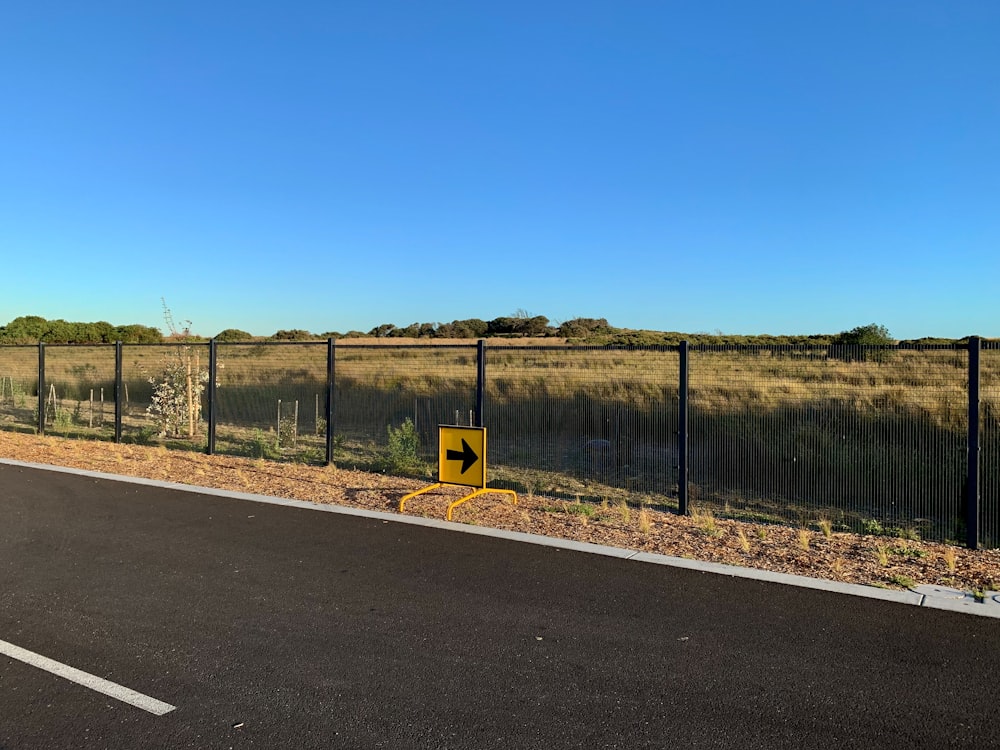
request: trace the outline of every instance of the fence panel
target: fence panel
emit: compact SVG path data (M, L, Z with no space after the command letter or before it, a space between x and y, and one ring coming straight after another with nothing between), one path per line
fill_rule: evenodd
M837 346L818 348L781 346L740 348L693 347L691 370L691 461L692 501L727 507L750 517L805 524L825 517L841 528L855 530L916 532L930 539L962 539L961 509L966 459L967 353L952 347L913 347L894 349Z
M435 473L437 461L437 425L442 424L468 424L476 405L477 357L476 345L443 345L337 344L335 351L334 435L334 460L341 465L430 476ZM405 438L404 425L408 419L412 423L416 446ZM398 436L390 442L390 429Z
M0 346L0 427L19 431L32 432L37 429L38 387L38 347L29 345Z
M327 347L324 341L268 344L218 343L216 385L216 453L320 463L325 460L327 369Z
M113 440L115 412L115 346L106 344L94 345L68 345L47 344L45 349L45 430L47 434L72 437Z
M519 491L595 501L621 501L676 506L678 390L679 355L676 349L661 347L618 349L590 347L556 347L490 345L487 349L485 423L488 429L489 476Z
M995 548L1000 547L1000 341L983 341L981 350L980 411L981 422L980 485L980 542L982 546Z
M160 442L173 448L200 450L207 446L207 428L204 391L208 376L208 344L123 344L122 381L122 442L154 443Z

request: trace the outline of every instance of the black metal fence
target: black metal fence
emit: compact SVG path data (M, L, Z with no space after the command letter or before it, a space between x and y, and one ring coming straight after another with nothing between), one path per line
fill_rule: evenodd
M830 522L834 527L878 533L918 534L923 538L964 542L971 546L1000 546L1000 342L974 339L968 345L879 347L699 346L618 348L487 344L358 344L338 342L222 343L143 345L51 345L0 347L0 428L169 446L260 458L338 464L373 470L433 475L438 424L475 424L487 427L490 486L584 501L646 504L686 511L697 505L737 517L788 523Z

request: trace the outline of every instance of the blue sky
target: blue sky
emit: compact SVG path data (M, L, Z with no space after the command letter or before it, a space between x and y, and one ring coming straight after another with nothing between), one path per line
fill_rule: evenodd
M204 336L232 327L263 335L292 327L324 332L476 317L488 320L522 310L557 321L602 316L618 327L753 334L831 333L876 321L898 338L1000 334L1000 4L992 0L748 0L482 3L356 1L56 2L7 3L0 12L0 325L19 315L164 326L160 299Z

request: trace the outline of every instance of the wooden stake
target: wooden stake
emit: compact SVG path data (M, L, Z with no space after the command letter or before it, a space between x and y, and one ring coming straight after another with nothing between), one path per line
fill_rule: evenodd
M193 397L192 368L190 354L187 359L187 373L186 377L187 395L188 417L188 437L193 438L195 433L194 428L194 412Z

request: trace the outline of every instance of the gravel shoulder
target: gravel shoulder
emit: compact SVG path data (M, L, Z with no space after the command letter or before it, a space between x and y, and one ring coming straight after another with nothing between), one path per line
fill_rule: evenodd
M614 505L606 506L582 505L542 495L520 495L515 506L505 494L480 496L454 510L453 521L680 557L894 589L930 584L973 591L1000 590L1000 550L974 550L928 542L741 522L704 515L686 516ZM428 481L344 469L167 450L162 448L0 432L0 457L38 463L321 503L397 513L401 496L427 485ZM448 504L466 493L464 488L449 487L414 498L406 503L406 515L444 518Z

